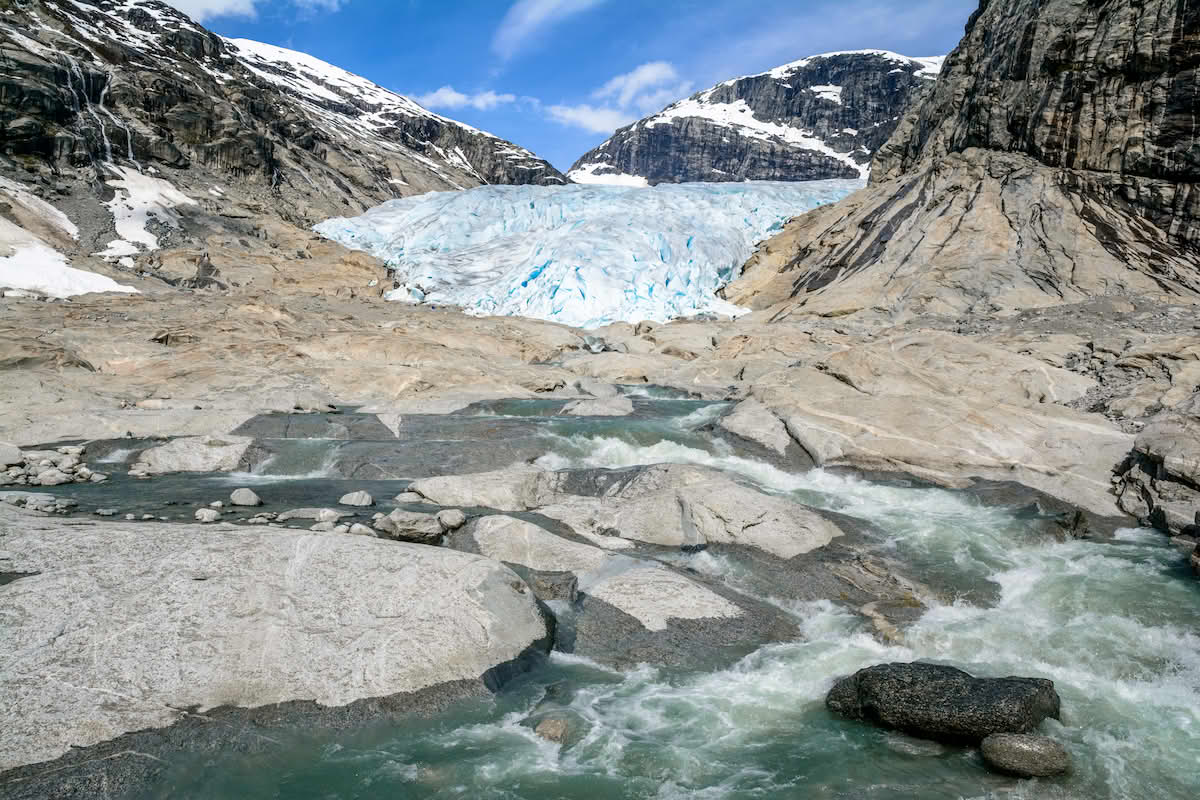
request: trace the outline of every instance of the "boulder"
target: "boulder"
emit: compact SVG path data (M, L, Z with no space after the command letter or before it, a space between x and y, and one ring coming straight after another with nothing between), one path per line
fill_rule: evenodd
M0 442L0 468L5 468L12 466L23 464L23 457L20 449L14 445L4 442Z
M436 515L417 512L411 512L397 509L375 521L374 527L381 537L399 541L430 545L435 545L440 542L444 530Z
M36 479L37 484L43 486L56 486L74 482L73 476L65 473L56 468L46 470L39 473Z
M702 549L710 545L728 544L750 546L787 560L822 547L843 534L838 526L818 513L787 498L768 494L740 483L721 471L685 465L657 465L648 467L596 473L596 479L604 484L576 487L564 478L555 503L539 508L543 514L562 521L591 538L610 535L663 546ZM600 493L600 497L569 495L564 489Z
M466 521L466 517L465 513L457 509L447 509L437 513L436 517L443 530L447 532L455 530L463 526Z
M260 506L264 503L259 496L253 491L247 488L240 488L232 492L230 497L230 501L233 506L252 507Z
M374 536L376 535L374 530L367 526L360 523L356 523L349 526L348 533L353 535Z
M551 501L553 493L554 474L532 467L521 465L495 471L463 475L450 475L421 479L413 482L404 496L411 494L436 505L469 507L478 506L504 511L520 511L532 509Z
M575 416L625 416L633 413L634 407L631 399L626 396L615 396L584 399L573 401L563 407L562 413Z
M65 536L62 522L0 505L6 569L33 574L0 588L0 653L4 653L0 679L0 771L46 760L129 732L161 727L218 707L252 708L304 700L326 707L324 713L369 698L394 698L380 712L416 691L442 686L481 693L532 651L545 648L549 630L527 586L508 568L477 555L380 541L366 537L281 531L226 530L157 523L73 523Z
M335 522L344 516L350 516L334 509L326 508L300 508L282 512L276 517L276 521L283 522L294 519L307 520L313 520L319 522Z
M212 523L217 521L221 518L221 514L218 510L211 508L200 508L194 514L194 518L201 523Z
M923 663L890 663L866 668L836 682L826 697L826 706L836 714L937 741L977 743L994 733L1026 733L1033 730L1047 717L1058 719L1060 711L1060 699L1051 680L1024 677L978 678L954 667Z
M1023 777L1045 777L1066 773L1070 768L1070 756L1064 747L1056 741L1047 737L1029 734L997 733L985 738L981 745L981 753L985 762L998 771Z
M619 396L619 390L613 384L607 383L588 377L584 377L574 381L574 387L580 392L595 398L614 398Z
M740 437L757 443L780 455L784 455L791 441L785 426L779 418L757 400L750 398L739 403L731 413L722 418L719 422L720 427Z
M535 734L546 740L554 743L561 744L566 741L569 731L569 726L566 719L555 717L549 717L540 721L534 729Z
M139 460L144 466L143 471L149 474L159 474L175 472L228 472L236 470L253 440L248 437L227 436L223 437L182 437L140 453Z
M342 496L339 501L340 505L359 507L368 507L374 505L374 499L367 491L356 491Z

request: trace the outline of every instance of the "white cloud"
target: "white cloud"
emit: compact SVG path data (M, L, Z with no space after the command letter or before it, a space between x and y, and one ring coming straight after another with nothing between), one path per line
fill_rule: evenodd
M644 63L631 71L614 77L592 93L593 99L610 101L607 105L595 106L588 104L551 106L547 110L552 121L597 133L609 133L634 121L639 117L659 110L674 101L686 96L693 86L690 82L682 81L675 67L666 60Z
M602 99L615 97L618 106L624 108L630 106L645 89L661 86L666 83L678 80L679 76L674 66L667 61L656 61L643 64L628 73L616 76L593 93L594 97Z
M501 105L513 104L518 99L515 95L507 93L500 94L490 90L469 95L456 90L451 86L447 85L427 94L414 96L415 101L428 108L457 109L467 107L485 111L493 109Z
M552 120L561 124L580 128L593 133L610 133L635 121L636 117L626 112L610 108L599 108L586 104L580 104L575 106L555 105L546 108Z
M505 60L511 58L528 45L531 40L568 18L602 4L608 0L518 0L509 8L492 38L492 51Z
M253 17L257 15L257 6L265 0L167 0L168 4L183 12L199 23L211 18L225 16L234 16ZM293 4L303 12L313 13L337 11L348 0L292 0Z

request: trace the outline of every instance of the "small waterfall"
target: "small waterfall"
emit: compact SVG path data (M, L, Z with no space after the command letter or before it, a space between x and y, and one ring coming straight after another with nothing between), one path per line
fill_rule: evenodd
M127 124L106 107L105 101L112 84L112 73L106 73L104 86L99 97L98 107L113 123L125 133L127 146L127 160L133 164L138 171L142 172L141 164L134 157L132 141L132 134ZM111 148L109 148L109 157L111 161Z
M67 77L67 86L72 95L73 109L78 113L85 110L91 117L99 131L106 163L113 163L113 150L111 141L101 114L105 116L118 128L123 131L126 137L127 160L141 172L141 164L134 158L132 134L127 124L105 106L105 101L112 84L112 73L107 73L96 104L91 103L89 96L88 78L77 60L64 52L62 58Z

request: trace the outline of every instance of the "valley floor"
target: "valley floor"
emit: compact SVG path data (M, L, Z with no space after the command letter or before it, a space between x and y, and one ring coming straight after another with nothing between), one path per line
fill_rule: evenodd
M621 323L589 332L522 318L483 318L344 295L182 291L58 302L0 299L0 441L11 442L0 514L3 723L0 784L12 795L209 796L281 791L296 797L382 785L426 796L583 796L607 785L615 796L752 796L765 791L864 792L899 798L919 783L925 796L1011 796L1017 782L986 775L971 752L873 732L830 719L818 703L833 679L872 662L930 658L983 673L1050 676L1065 698L1065 718L1051 728L1077 761L1076 772L1038 797L1131 797L1150 784L1172 798L1194 792L1195 771L1174 756L1196 747L1194 586L1187 574L1200 488L1200 348L1194 307L1111 298L1006 317L887 319L869 314L772 322L764 311L730 322ZM265 505L230 506L230 491L251 487ZM370 492L375 506L350 506L355 489Z

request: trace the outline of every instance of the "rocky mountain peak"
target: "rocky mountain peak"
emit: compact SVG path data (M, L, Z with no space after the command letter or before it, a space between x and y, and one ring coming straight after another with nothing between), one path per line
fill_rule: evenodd
M727 80L678 102L660 112L621 129L600 146L581 157L567 174L577 182L653 184L665 182L866 178L872 153L889 138L904 109L936 79L943 57L911 58L880 49L815 55L759 74Z

